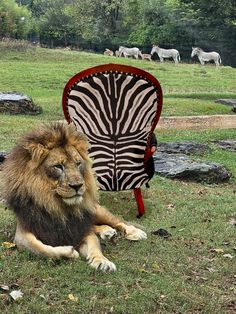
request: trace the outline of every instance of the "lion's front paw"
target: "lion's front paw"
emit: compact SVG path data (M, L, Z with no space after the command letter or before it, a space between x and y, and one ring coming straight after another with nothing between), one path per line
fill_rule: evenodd
M115 236L117 235L117 231L109 226L104 226L104 229L99 233L100 237L104 240L109 240Z
M54 257L57 258L65 257L68 258L77 258L79 257L79 253L75 250L73 246L56 246L58 247L54 247L54 255L55 253Z
M90 258L88 261L89 265L97 270L99 270L105 272L114 272L116 271L116 267L115 264L108 260L106 257L102 256L103 257L98 257Z
M125 234L125 238L132 241L136 241L144 239L147 239L147 235L144 231L133 226L126 226Z

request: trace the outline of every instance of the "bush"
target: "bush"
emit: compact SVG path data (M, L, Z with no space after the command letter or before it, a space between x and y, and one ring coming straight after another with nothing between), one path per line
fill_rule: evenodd
M17 51L24 51L30 49L34 49L35 47L36 46L32 43L26 40L20 40L8 38L3 38L0 42L0 51L12 50Z

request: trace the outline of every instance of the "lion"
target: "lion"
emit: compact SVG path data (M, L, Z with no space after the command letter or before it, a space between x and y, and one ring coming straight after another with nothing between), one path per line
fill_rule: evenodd
M37 129L31 131L22 137L19 142L12 150L4 163L3 174L5 190L5 197L9 208L13 210L16 216L17 223L14 241L19 249L25 249L42 256L53 258L72 258L77 259L79 255L83 256L91 267L104 272L112 272L117 270L115 264L106 258L102 253L98 235L103 239L110 239L117 234L117 230L124 234L125 238L133 241L146 239L147 235L144 231L120 219L99 204L96 180L92 168L92 162L88 155L89 142L86 136L76 130L74 126L59 122L40 125Z

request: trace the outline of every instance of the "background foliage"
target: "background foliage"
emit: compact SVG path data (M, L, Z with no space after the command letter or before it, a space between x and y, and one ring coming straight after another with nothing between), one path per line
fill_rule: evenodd
M210 0L206 1L178 0L86 0L0 0L0 38L9 37L32 40L48 47L63 46L70 46L78 49L91 49L97 51L102 51L107 47L116 50L119 45L136 46L140 47L143 52L149 52L153 44L158 44L165 48L175 47L181 51L182 60L189 60L192 45L197 45L206 50L215 50L221 53L224 65L236 66L236 58L234 53L236 44L236 8L233 0Z

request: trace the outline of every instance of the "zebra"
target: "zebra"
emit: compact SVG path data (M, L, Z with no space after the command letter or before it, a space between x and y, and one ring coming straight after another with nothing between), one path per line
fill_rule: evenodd
M214 52L206 52L201 49L202 48L196 47L192 47L192 49L191 58L192 58L196 55L198 58L201 64L202 65L206 64L204 63L212 60L214 61L216 66L219 66L221 63L221 58L219 54L219 53L212 51Z
M134 58L138 59L140 55L141 59L142 57L141 51L137 47L129 48L122 46L119 47L120 57L123 54L125 58L130 57L136 57Z
M68 84L63 96L66 103L64 108L64 112L68 120L74 124L78 130L86 134L90 143L90 148L89 153L93 161L94 170L97 176L98 185L101 190L114 191L139 188L144 183L149 182L150 176L144 166L144 160L147 143L154 125L157 123L157 115L160 114L162 99L161 87L157 87L153 82L139 76L126 73L130 67L124 66L126 72L118 71L116 65L112 65L116 69L110 72L109 71L99 72L89 76L86 71L86 77L79 77L78 81L72 77L72 85Z
M178 50L174 49L168 49L160 48L159 46L155 45L154 45L151 51L151 55L154 55L152 54L157 53L160 59L160 62L164 62L164 59L167 58L172 58L174 60L175 64L179 64L177 63L180 62L180 55Z

